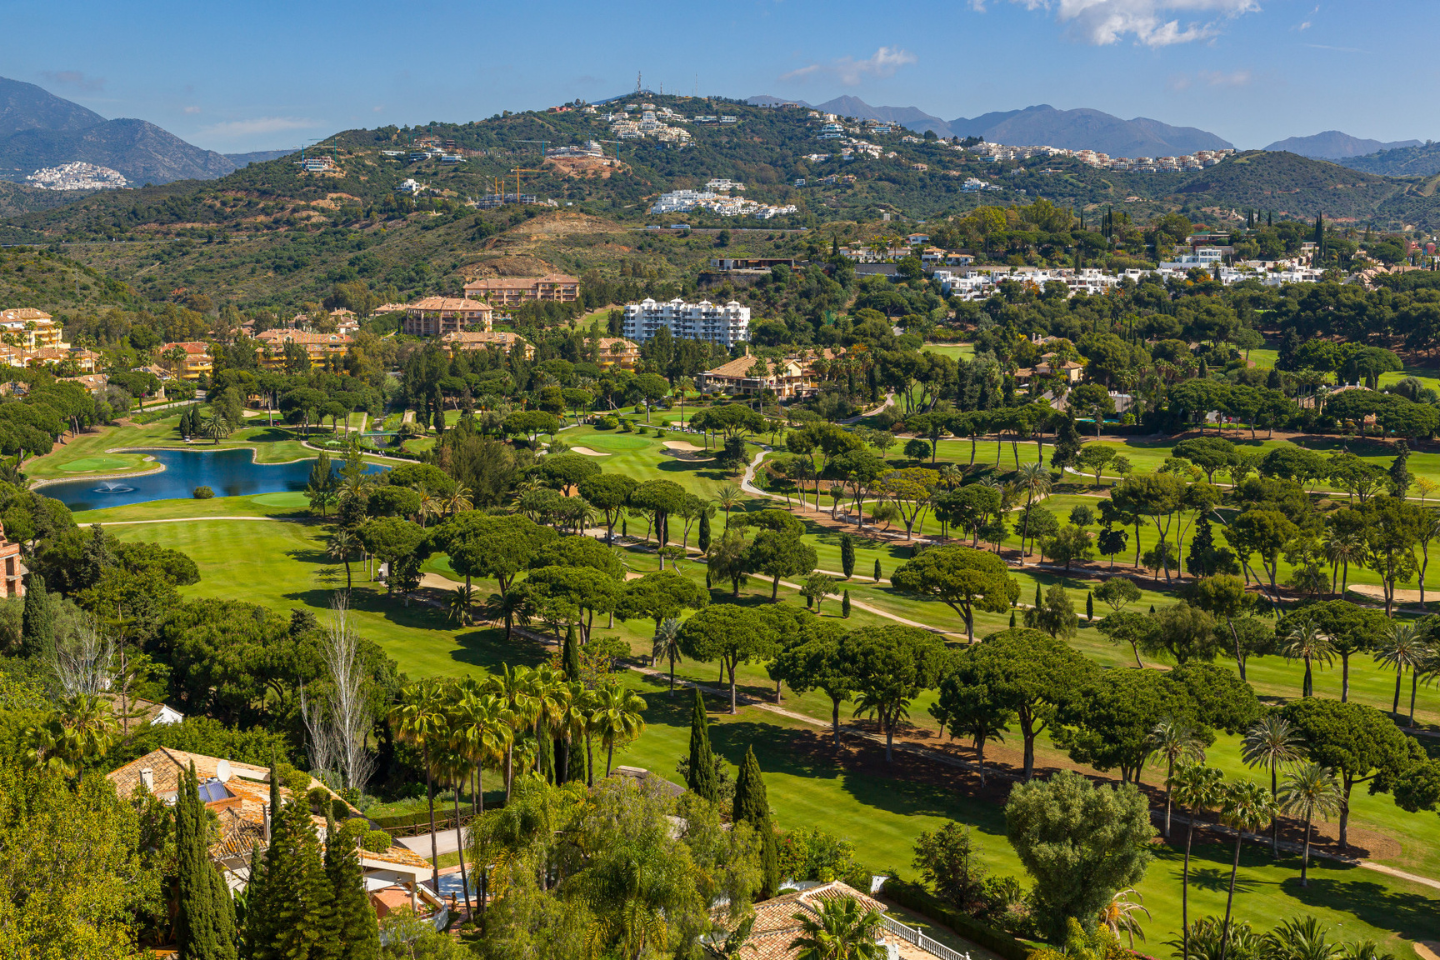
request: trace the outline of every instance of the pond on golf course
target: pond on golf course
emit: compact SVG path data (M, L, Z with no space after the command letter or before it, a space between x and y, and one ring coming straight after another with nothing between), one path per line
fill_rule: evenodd
M157 500L191 498L196 487L209 486L217 497L239 496L305 490L315 459L309 459L281 464L260 464L255 462L252 449L231 449L211 451L185 450L152 450L147 452L163 469L142 475L106 480L84 478L48 484L37 488L42 495L59 500L75 511L107 508ZM370 463L366 473L382 472L388 468Z

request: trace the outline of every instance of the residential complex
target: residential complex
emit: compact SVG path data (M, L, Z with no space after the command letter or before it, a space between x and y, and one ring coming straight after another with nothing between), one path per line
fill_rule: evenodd
M511 332L486 330L484 331L459 331L447 333L440 337L442 345L446 347L453 353L457 351L470 351L491 348L498 349L509 355L518 347L526 360L534 356L534 347L526 340Z
M626 306L624 316L623 333L626 338L638 342L648 341L662 328L667 329L676 338L718 342L728 347L748 340L750 309L732 301L722 306L705 301L692 304L677 298L667 303L658 303L652 299Z
M32 308L0 309L0 335L7 344L32 348L45 347L63 348L67 346L62 340L63 330L48 313Z
M53 167L38 169L25 178L31 186L47 190L83 190L116 189L128 187L130 182L122 174L110 168L83 162L72 162Z
M161 362L169 367L176 376L187 381L197 381L201 375L208 375L213 372L213 360L209 352L209 344L203 341L183 341L163 344L159 351Z
M569 303L579 300L580 281L574 277L556 274L539 277L497 277L477 279L466 284L463 290L467 298L486 301L495 307L505 307L516 306L526 302L540 301Z
M659 195L651 210L652 214L658 215L702 209L710 211L722 216L739 216L746 215L764 219L797 213L799 209L794 205L773 205L758 203L744 198L718 194L710 190L702 191L683 189Z
M406 315L403 325L403 333L416 336L436 336L473 328L489 331L492 325L493 308L487 303L467 298L449 298L436 296L425 298L406 307Z
M295 344L304 350L309 357L312 368L322 367L330 356L344 356L352 342L349 336L339 333L320 333L303 330L277 328L261 332L257 338L263 345L256 352L262 367L271 370L284 369L286 364L286 344Z

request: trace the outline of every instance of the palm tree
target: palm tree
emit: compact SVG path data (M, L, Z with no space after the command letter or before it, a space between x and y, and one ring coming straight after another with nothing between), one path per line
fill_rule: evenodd
M681 661L681 653L678 639L680 624L677 618L666 618L657 626L653 641L652 662L658 662L661 658L669 660L670 670L670 686L668 694L673 696L675 685L675 664Z
M1137 934L1143 942L1146 938L1139 924L1139 914L1143 913L1147 919L1151 916L1149 910L1143 906L1143 895L1132 888L1117 893L1103 913L1103 919L1117 940L1122 930L1126 932L1132 952Z
M1344 803L1343 790L1334 770L1316 763L1310 763L1288 774L1284 788L1278 795L1278 804L1285 812L1302 817L1305 823L1300 886L1308 886L1307 874L1312 824L1316 816L1326 819L1339 813Z
M880 914L872 909L863 911L853 896L822 901L818 913L802 912L794 914L792 918L798 922L803 932L787 946L797 960L879 960L887 954L879 939L882 922Z
M1337 572L1339 574L1340 594L1343 595L1348 585L1348 567L1351 562L1361 562L1365 552L1365 539L1362 531L1347 529L1343 530L1331 529L1326 533L1321 545L1326 559L1332 566L1332 593L1335 592Z
M535 611L534 600L525 589L513 588L504 593L489 595L481 606L481 615L484 620L492 623L503 622L506 630L506 641L511 639L515 625L527 626L532 622Z
M444 507L447 513L452 517L463 511L467 511L473 508L473 500L470 488L462 483L457 483L449 495L444 498Z
M327 543L327 556L332 560L342 562L345 566L347 582L346 591L347 597L351 591L352 585L351 569L350 565L358 545L358 539L348 530L342 527L336 530Z
M529 691L533 703L534 721L533 732L538 745L541 737L549 737L551 730L558 728L568 708L570 691L563 671L544 662L533 670L529 678Z
M461 788L469 778L471 767L468 755L456 747L453 736L454 732L453 726L444 748L438 750L436 758L438 779L452 788L452 800L456 838L462 882L462 889L467 913L470 909L469 886L464 854L465 844L460 815L459 797Z
M449 705L445 690L435 681L422 681L411 685L404 690L400 702L391 710L390 723L398 740L413 744L421 751L427 782L434 888L438 891L438 849L435 824L435 802L434 779L436 755L449 735L448 711Z
M616 684L610 684L595 690L596 695L590 718L590 725L593 731L599 734L603 745L607 751L606 777L610 776L613 760L613 753L617 740L631 741L638 738L645 729L645 723L640 715L646 708L645 700L633 691Z
M1052 485L1049 470L1038 462L1020 467L1017 472L1017 479L1021 489L1025 490L1027 495L1026 505L1027 509L1034 503L1037 497L1042 500L1049 495ZM1024 540L1028 533L1028 511L1027 513L1026 528L1022 532L1021 556L1023 561L1025 551Z
M727 530L731 510L742 503L744 498L743 491L739 484L729 479L720 483L717 488L716 501L725 512Z
M1260 784L1249 781L1242 781L1229 785L1225 790L1220 815L1221 821L1235 831L1235 845L1227 897L1227 905L1222 936L1221 954L1219 960L1225 960L1228 943L1228 933L1232 914L1234 890L1244 837L1247 832L1255 832L1271 819L1275 811L1275 802Z
M1176 764L1185 761L1202 762L1205 758L1205 742L1193 727L1167 719L1156 724L1146 741L1151 750L1165 758L1167 765L1164 835L1167 840L1171 833L1172 780Z
M694 380L688 376L679 376L674 383L674 389L679 398L681 410L680 421L680 426L683 428L685 424L684 413L684 407L686 394L694 388Z
M1272 798L1278 802L1278 768L1300 762L1305 756L1306 752L1303 739L1290 721L1277 713L1270 713L1260 719L1247 732L1242 742L1242 758L1249 767L1268 767L1272 776ZM1279 825L1277 816L1272 822L1272 854L1278 860L1278 833Z
M1302 918L1287 919L1261 937L1253 953L1278 960L1289 958L1296 960L1337 960L1344 955L1346 947L1353 946L1327 942L1327 929L1313 915ZM1360 950L1358 955L1366 960L1375 960L1380 955L1372 942L1367 950Z
M223 415L215 413L205 420L201 427L201 435L211 438L217 445L220 439L230 436L231 428L229 422Z
M482 686L474 681L468 680L462 683L450 717L451 747L463 753L472 766L475 786L472 795L472 813L484 813L483 782L483 768L486 763L499 763L505 754L513 734L504 719L504 702L493 694L485 692Z
M1424 635L1415 623L1391 620L1388 624L1379 648L1375 654L1375 661L1396 668L1396 679L1392 712L1398 717L1403 674L1407 668L1412 672L1412 689L1409 724L1414 726L1414 713L1419 673L1430 658L1431 651Z
M1195 824L1201 811L1217 806L1221 802L1222 774L1219 770L1207 767L1200 763L1181 763L1167 781L1167 790L1172 791L1175 802L1188 811L1188 820L1185 853L1182 874L1182 957L1189 958L1188 891L1189 866Z
M1334 661L1334 647L1330 637L1323 633L1313 620L1305 619L1295 624L1283 638L1282 652L1288 660L1304 660L1305 670L1302 688L1302 696L1307 698L1313 696L1313 662L1318 662L1327 665Z
M504 704L503 717L514 734L507 743L504 760L504 779L507 803L510 797L514 776L514 754L515 742L521 731L529 729L538 710L530 691L531 671L525 667L512 667L506 663L488 677L488 690L498 696Z
M453 589L447 602L447 624L450 620L458 618L461 627L470 625L470 612L474 592L473 587L467 584L460 584Z

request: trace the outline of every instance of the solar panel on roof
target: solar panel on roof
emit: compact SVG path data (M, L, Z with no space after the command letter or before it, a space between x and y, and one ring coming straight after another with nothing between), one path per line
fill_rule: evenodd
M199 800L204 804L230 799L233 795L223 783L213 780L198 785Z

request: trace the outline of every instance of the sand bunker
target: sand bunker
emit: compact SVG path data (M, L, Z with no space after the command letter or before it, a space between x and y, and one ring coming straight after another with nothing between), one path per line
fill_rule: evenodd
M704 448L685 441L668 440L663 443L664 447L668 449L689 452L703 452Z
M585 446L571 446L569 449L570 452L578 453L584 455L602 457L609 456L610 454L594 450Z

